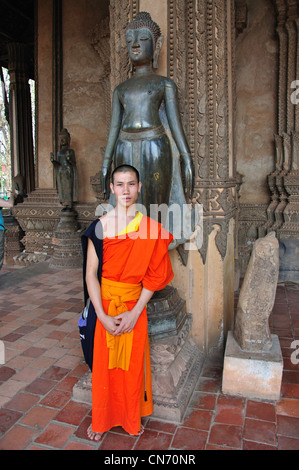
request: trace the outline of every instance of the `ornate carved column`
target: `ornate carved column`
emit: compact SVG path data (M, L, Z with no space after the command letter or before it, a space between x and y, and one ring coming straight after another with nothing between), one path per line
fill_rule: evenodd
M217 247L223 258L226 252L226 242L228 222L235 215L236 207L234 194L236 185L233 152L233 95L232 90L234 86L232 71L234 56L234 5L232 1L226 2L213 0L205 1L187 1L169 0L170 18L169 73L178 86L184 125L188 134L189 142L194 159L196 175L194 201L203 204L205 229L203 246L200 251L205 261L207 249L208 236L214 224L218 223L221 229L216 238Z
M277 133L275 137L276 159L274 172L268 176L268 183L271 194L271 201L267 211L267 222L259 230L260 237L271 230L275 230L280 241L281 252L280 267L280 280L299 280L299 265L296 265L296 258L294 250L299 243L299 196L298 187L299 183L298 160L298 142L299 138L298 113L298 105L292 102L291 96L292 90L292 83L298 78L299 66L299 31L298 27L299 17L299 10L298 3L294 0L273 0L277 16L277 32L279 43L278 95L277 124Z

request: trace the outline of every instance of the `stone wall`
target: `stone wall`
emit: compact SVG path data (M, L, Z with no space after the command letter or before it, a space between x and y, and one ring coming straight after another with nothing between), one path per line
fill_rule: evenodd
M245 272L252 246L258 235L258 227L264 224L266 220L266 210L270 200L270 194L267 182L267 175L273 171L275 163L275 154L274 137L277 125L277 99L278 41L276 33L276 16L274 6L271 0L246 0L247 14L247 21L245 29L239 33L236 42L236 61L235 65L236 77L236 85L235 144L237 172L243 176L239 194L240 209L239 220L239 252L241 273Z
M71 135L71 146L75 151L79 177L79 202L91 202L95 199L89 179L100 170L103 152L106 141L106 122L105 91L103 85L103 79L110 70L100 57L93 46L92 41L98 26L108 15L109 1L90 0L86 2L70 0L65 0L63 5L63 123ZM106 60L109 65L109 54Z

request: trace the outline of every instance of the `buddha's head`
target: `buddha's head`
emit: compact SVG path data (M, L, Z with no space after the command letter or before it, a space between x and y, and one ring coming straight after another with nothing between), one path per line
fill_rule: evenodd
M163 42L163 36L161 36L161 32L159 26L152 19L148 12L140 12L132 22L127 25L126 32L126 40L130 58L133 64L142 65L150 62L153 60L154 69L158 67L158 58Z
M60 133L59 134L59 141L60 147L67 146L71 145L70 144L70 135L66 128L62 129Z

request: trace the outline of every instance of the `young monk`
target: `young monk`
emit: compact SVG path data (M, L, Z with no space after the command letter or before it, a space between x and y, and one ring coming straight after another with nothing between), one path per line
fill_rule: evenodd
M131 435L140 435L143 431L141 417L151 415L153 408L151 386L150 361L146 306L155 291L162 289L174 278L167 248L173 237L158 223L137 211L135 206L141 186L138 171L129 165L122 165L113 171L110 188L116 199L116 207L100 219L101 229L95 228L95 232L103 234L103 251L101 279L99 279L99 259L97 248L92 240L88 238L86 270L86 283L89 296L95 310L97 318L94 340L92 375L92 423L87 432L89 439L99 441L105 432L116 426L120 426Z

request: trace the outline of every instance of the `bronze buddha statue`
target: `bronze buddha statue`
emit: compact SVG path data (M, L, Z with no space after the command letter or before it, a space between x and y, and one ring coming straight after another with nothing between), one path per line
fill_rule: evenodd
M109 198L109 179L112 161L115 167L121 164L130 164L138 169L142 183L141 197L140 201L150 216L150 204L170 204L171 192L180 190L177 183L172 190L173 175L181 172L180 182L182 186L180 198L172 194L172 203L178 198L180 205L192 197L193 179L192 159L180 118L177 95L177 87L171 79L159 75L154 72L163 40L159 26L153 21L148 12L140 12L132 22L126 27L126 41L133 72L132 77L118 85L113 93L111 124L101 172L101 181L105 199ZM179 171L174 168L172 139L177 149L179 156Z

